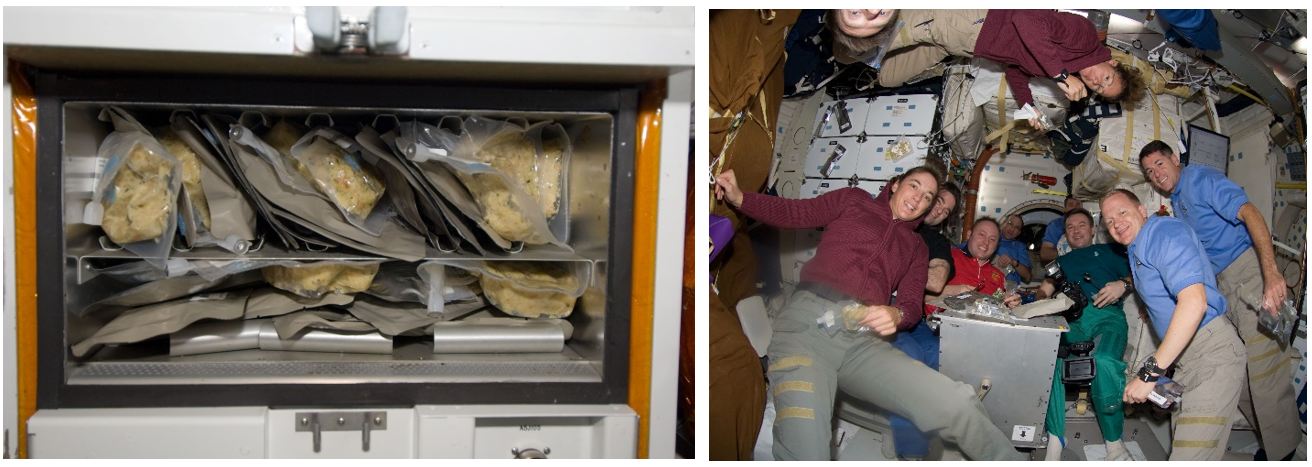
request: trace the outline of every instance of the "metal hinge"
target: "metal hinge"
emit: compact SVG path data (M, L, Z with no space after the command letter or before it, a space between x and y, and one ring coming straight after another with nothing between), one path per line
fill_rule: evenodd
M295 432L313 432L313 449L317 454L321 449L321 431L362 431L363 451L368 452L370 448L370 435L372 431L385 431L387 424L387 412L296 412Z

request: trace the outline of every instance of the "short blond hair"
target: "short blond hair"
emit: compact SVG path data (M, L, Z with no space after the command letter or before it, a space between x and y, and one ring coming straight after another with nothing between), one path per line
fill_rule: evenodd
M1099 202L1100 208L1105 202L1109 198L1117 194L1124 194L1133 204L1136 207L1142 206L1142 203L1137 195L1130 191L1122 188L1117 188L1106 193L1100 197Z

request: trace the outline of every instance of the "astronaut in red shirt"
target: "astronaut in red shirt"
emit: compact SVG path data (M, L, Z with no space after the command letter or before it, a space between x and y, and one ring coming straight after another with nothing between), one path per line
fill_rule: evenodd
M952 252L956 274L943 289L942 294L932 297L949 296L973 290L1003 299L1005 305L1012 308L1020 304L1020 296L1014 293L1006 294L1005 288L1005 275L990 262L997 250L1000 234L998 222L989 216L976 220L973 228L968 234L968 241L965 249L954 248ZM926 305L926 316L940 309ZM931 297L926 296L927 302Z

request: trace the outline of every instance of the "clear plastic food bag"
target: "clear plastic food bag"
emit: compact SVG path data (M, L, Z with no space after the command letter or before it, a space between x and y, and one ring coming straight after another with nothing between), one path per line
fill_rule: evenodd
M545 122L533 127L472 116L462 122L463 133L457 135L449 131L433 131L430 125L404 125L398 144L415 161L433 159L447 164L474 197L487 224L504 239L531 244L554 244L567 249L567 223L549 224L543 208L548 204L559 212L565 179L568 146L561 142L562 131L539 129ZM541 154L553 154L546 149L560 145L560 164L542 161L553 157L541 156L537 148L543 137L549 137L552 142L545 146Z
M373 168L365 163L359 151L339 145L337 141L354 142L332 130L321 128L309 133L293 146L291 155L303 165L315 187L339 208L353 224L362 225L383 196L386 188L381 178Z
M306 297L317 298L326 293L346 294L362 292L368 290L379 267L378 261L370 263L325 261L316 263L266 266L261 271L266 281L275 287Z
M836 303L834 308L826 310L816 321L819 326L833 336L844 330L858 333L870 331L869 327L859 323L867 316L869 308L853 300L846 300Z
M1015 319L999 298L992 296L988 296L977 299L972 306L966 308L965 312L972 315L1013 325L1016 324Z
M930 301L928 304L978 317L1015 325L1016 320L1002 302L1002 297L986 294L974 290L950 296L946 296ZM997 295L1002 295L1001 289Z
M101 226L110 240L133 252L154 266L162 269L168 258L173 235L177 228L177 199L182 183L181 168L177 160L152 137L139 131L119 131L110 134L101 144L98 156L107 161L97 181L92 201L87 207L84 217L86 223Z
M1160 376L1152 392L1148 394L1149 401L1164 409L1168 408L1174 403L1178 401L1183 393L1187 389L1185 385L1176 382L1164 376Z
M564 318L570 316L578 297L582 295L590 283L590 270L586 262L498 261L469 261L441 260L432 263L452 266L470 271L479 276L479 283L484 295L493 306L510 315L527 318Z
M1249 295L1246 300L1254 307L1259 318L1259 326L1276 337L1276 340L1282 349L1288 347L1292 333L1296 330L1298 323L1298 314L1291 300L1286 300L1282 302L1280 310L1274 316L1261 306L1261 300L1254 296Z
M187 197L194 210L197 222L207 230L211 228L211 216L208 202L201 184L201 164L199 158L187 143L182 140L170 126L166 126L155 129L159 143L181 163L182 184L186 187Z

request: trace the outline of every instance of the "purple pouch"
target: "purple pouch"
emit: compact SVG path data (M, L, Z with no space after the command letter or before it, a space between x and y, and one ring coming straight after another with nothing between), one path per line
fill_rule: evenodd
M710 215L709 227L710 245L710 260L714 260L718 254L730 241L734 233L732 222L727 218L716 215Z

